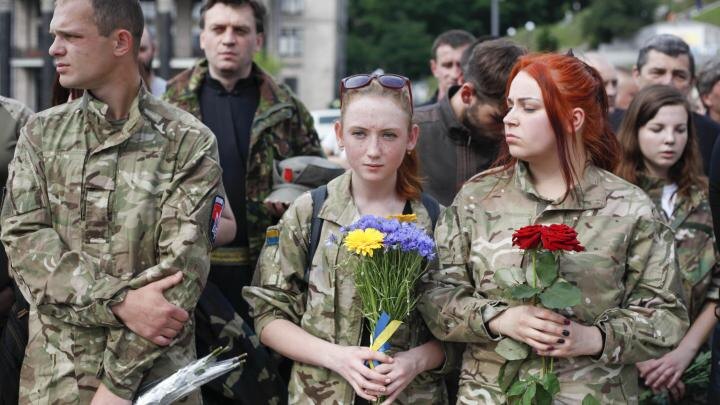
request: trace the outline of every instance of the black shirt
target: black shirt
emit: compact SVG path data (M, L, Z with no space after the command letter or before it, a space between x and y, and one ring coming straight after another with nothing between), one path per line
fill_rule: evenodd
M238 81L232 91L228 92L218 81L207 75L201 89L200 96L200 106L204 124L215 134L218 144L220 163L223 170L223 182L236 219L237 229L236 237L231 246L248 246L247 230L246 199L246 171L252 125L255 113L259 103L259 85L255 76L251 74L249 77Z

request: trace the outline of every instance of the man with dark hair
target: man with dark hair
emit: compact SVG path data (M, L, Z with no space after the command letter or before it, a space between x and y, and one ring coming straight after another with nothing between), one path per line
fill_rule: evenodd
M426 191L444 205L449 205L464 182L477 173L487 169L496 158L499 142L503 141L502 111L504 110L504 100L505 88L510 71L518 58L528 51L508 39L494 39L477 44L472 51L463 72L465 82L460 86L451 87L447 98L433 105L421 107L415 112L413 120L418 124L422 135L419 139L417 147L422 160L422 174L425 179L423 186Z
M36 114L22 130L9 171L2 217L1 238L10 260L12 275L29 304L29 338L22 367L19 400L21 404L60 403L131 404L143 385L166 377L195 359L193 311L208 275L214 202L221 201L221 176L215 139L210 130L189 114L149 95L141 85L137 53L143 27L143 15L138 0L58 0L49 29L55 38L50 50L62 87L86 90L81 98ZM188 400L198 402L199 396L192 393Z
M154 36L148 27L144 28L139 49L139 59L144 71L146 84L153 95L160 98L166 90L167 81L156 75L152 65L156 48L156 44Z
M707 117L720 124L720 58L716 57L705 64L702 68L698 75L698 82L697 86L700 97L703 104L707 110Z
M636 64L633 69L633 76L640 90L648 85L661 84L673 87L687 97L690 93L695 80L695 60L687 43L677 36L669 34L660 34L650 38L640 50ZM720 130L720 125L700 114L692 113L695 126L698 144L703 161L705 175L708 174L713 147ZM609 117L613 128L617 132L624 116L625 110L616 109Z
M432 97L427 104L433 104L447 96L448 89L453 86L458 84L462 74L461 63L461 59L463 52L476 38L467 31L455 29L447 31L441 34L435 39L431 51L430 68L433 75L437 80L438 86L437 92Z
M265 10L260 2L253 0L209 0L202 5L200 45L206 55L192 67L169 81L165 99L192 113L210 128L217 138L224 181L237 224L237 234L232 242L213 251L208 285L198 308L198 355L216 346L229 344L242 351L251 350L242 373L232 373L203 387L204 403L228 403L244 401L248 403L273 403L273 396L283 398L286 387L279 379L271 361L258 361L256 369L252 363L268 355L251 329L252 322L247 304L240 294L241 289L251 283L256 261L265 239L265 230L277 221L286 207L281 203L267 200L272 190L273 161L300 155L324 156L309 112L287 87L277 83L253 61L253 56L262 48ZM214 336L206 332L214 327L221 332ZM218 308L223 301L228 303L230 310ZM250 348L237 347L247 343Z

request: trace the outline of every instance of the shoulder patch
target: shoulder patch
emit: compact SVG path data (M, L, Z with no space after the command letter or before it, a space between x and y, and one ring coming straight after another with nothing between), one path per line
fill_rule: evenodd
M279 230L275 227L271 227L266 230L266 234L265 243L267 246L271 246L278 245L279 241Z
M221 195L216 195L214 199L211 213L210 224L210 233L211 243L214 243L219 230L219 226L222 213L224 208L225 200Z

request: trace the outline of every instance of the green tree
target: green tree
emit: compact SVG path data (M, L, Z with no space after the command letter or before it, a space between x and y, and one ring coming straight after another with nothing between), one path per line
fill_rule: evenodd
M490 0L426 0L415 2L399 0L349 0L347 48L347 74L373 71L377 68L382 68L387 71L405 75L411 78L421 78L429 75L429 62L432 43L437 35L449 29L464 29L477 36L490 35ZM589 0L500 0L500 32L502 36L508 27L521 27L528 21L533 21L537 25L555 22L563 18L567 10L571 8L573 3L583 5L589 4Z
M548 27L543 27L538 30L536 41L536 49L539 51L547 51L549 52L558 50L559 45L559 41L552 33Z
M654 19L654 11L658 5L658 0L600 0L593 2L583 22L582 29L583 36L588 40L591 47L597 47L600 43L608 42L617 37L628 37L644 26L652 23Z

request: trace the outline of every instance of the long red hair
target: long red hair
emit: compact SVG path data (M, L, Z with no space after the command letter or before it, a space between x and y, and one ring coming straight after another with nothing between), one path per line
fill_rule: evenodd
M573 151L570 147L576 144L576 133L573 124L573 108L580 108L586 113L581 132L581 141L590 162L601 169L611 171L615 168L620 149L618 141L611 128L608 118L608 101L602 79L597 71L582 61L572 56L556 54L542 54L536 53L522 56L514 66L509 77L506 89L506 97L509 91L510 85L519 72L523 71L530 75L539 84L549 120L554 131L561 170L567 188L566 195L579 179L573 167L571 158ZM518 160L510 155L507 144L502 142L498 158L494 166L501 166L508 169Z

